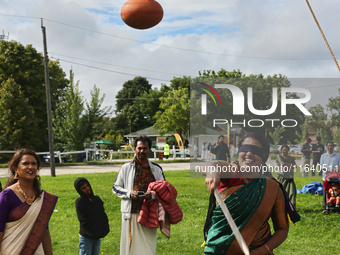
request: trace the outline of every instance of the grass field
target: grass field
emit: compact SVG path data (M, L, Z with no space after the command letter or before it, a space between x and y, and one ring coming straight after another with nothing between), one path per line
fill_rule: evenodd
M203 178L190 178L190 171L165 171L166 179L174 185L178 192L177 200L184 214L183 220L179 224L171 226L171 235L170 240L159 232L158 235L157 254L162 255L203 254L203 248L200 247L203 241L203 227L205 220L209 196ZM275 254L317 254L324 255L337 253L338 247L340 214L332 213L328 216L322 215L322 197L309 194L297 194L297 207L302 219L296 226L291 224L288 238L280 247L275 250ZM52 239L54 254L73 255L79 254L78 245L78 236L79 226L74 205L75 199L80 195L74 190L73 181L81 175L61 175L54 178L47 176L42 176L42 188L47 191L60 196L49 225ZM105 210L109 218L111 231L102 241L101 254L119 254L119 245L121 224L120 199L113 195L111 189L117 173L101 173L99 174L82 174L81 176L88 178L96 195L100 196L105 204ZM313 181L321 181L321 178L296 178L297 188L301 189L303 185ZM5 179L0 179L4 187Z

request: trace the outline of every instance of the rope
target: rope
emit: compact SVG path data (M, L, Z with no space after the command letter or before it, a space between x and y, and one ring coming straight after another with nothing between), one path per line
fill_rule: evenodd
M340 68L336 59L332 51L330 46L329 45L323 32L320 25L319 24L315 15L310 5L308 0L306 0L308 6L317 25L320 31L327 46L333 58L333 60L334 60L339 71L340 73Z

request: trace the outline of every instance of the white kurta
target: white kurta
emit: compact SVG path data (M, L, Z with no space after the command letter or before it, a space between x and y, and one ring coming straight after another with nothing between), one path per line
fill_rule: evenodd
M136 213L131 214L131 219L124 220L122 216L122 225L120 245L120 255L156 255L157 235L157 228L147 228L137 222L137 220L139 215L140 214Z

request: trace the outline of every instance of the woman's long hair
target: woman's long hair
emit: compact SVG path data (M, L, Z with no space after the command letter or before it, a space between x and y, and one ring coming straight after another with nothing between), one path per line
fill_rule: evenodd
M8 180L5 187L6 188L16 183L19 180L14 178L16 173L15 171L17 168L24 155L30 155L34 157L36 159L37 163L37 170L40 170L40 160L38 156L33 150L27 149L21 149L16 152L13 157L9 164L9 170L11 175ZM41 192L40 176L37 174L35 179L33 181L33 188L35 192L35 196L38 197L40 196Z

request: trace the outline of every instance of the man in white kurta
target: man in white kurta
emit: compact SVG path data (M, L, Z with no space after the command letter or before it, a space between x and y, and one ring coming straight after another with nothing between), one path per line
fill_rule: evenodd
M165 179L162 168L157 164L148 160L147 156L151 150L152 141L147 136L142 136L135 139L134 146L135 156L134 160L122 166L113 185L113 193L122 199L121 203L122 221L120 248L120 255L135 255L139 254L148 255L156 255L157 235L157 228L147 228L138 223L137 221L141 207L143 203L144 199L156 199L152 191L147 193L148 184L152 182Z

